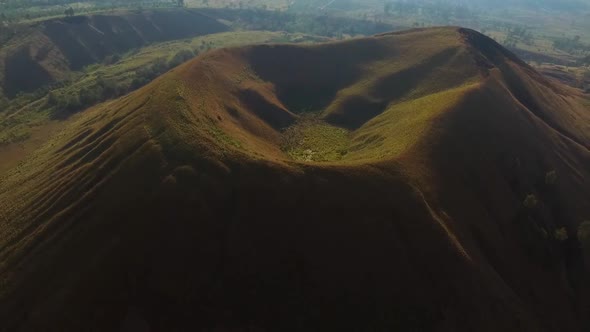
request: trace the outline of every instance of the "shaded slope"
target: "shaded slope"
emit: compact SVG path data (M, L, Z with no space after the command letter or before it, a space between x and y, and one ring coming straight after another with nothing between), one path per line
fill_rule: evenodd
M0 181L0 317L6 330L76 331L90 325L99 330L114 330L134 324L149 325L154 330L204 330L323 331L328 330L507 331L583 331L588 302L583 259L574 235L579 223L590 215L589 112L575 96L545 80L494 42L466 29L448 28L417 30L337 43L309 46L256 46L215 51L177 68L137 92L91 110L27 162ZM351 145L347 154L331 163L302 163L291 160L279 146L284 132L311 110L326 124L341 126L349 131ZM529 193L537 196L537 205L526 209L522 202ZM558 241L553 232L564 226L570 240ZM549 171L558 173L557 182L545 181Z
M230 28L214 19L197 12L179 9L173 10L159 10L136 13L126 12L110 15L79 16L48 20L31 27L16 40L0 49L0 85L5 95L11 98L20 92L30 92L66 77L69 71L77 71L88 65L102 61L109 55L120 54L135 48L141 47L150 43L185 38L214 33L228 31Z

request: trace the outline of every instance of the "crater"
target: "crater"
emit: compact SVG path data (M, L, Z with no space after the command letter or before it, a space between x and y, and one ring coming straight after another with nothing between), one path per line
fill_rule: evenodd
M351 140L351 132L344 128L332 125L322 119L320 113L310 113L300 116L299 120L285 130L282 135L281 150L294 160L304 162L332 162L342 160L348 153Z

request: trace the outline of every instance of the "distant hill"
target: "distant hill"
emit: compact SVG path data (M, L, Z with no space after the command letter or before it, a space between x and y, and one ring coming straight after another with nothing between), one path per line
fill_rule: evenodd
M578 225L590 218L590 108L578 91L548 80L492 40L476 32L459 28L434 28L314 45L263 45L210 51L158 78L140 90L87 111L35 155L0 179L0 319L3 329L11 331L81 331L91 327L96 330L209 331L584 331L588 326L590 257L584 256L577 238Z
M0 93L12 98L20 92L30 92L66 77L69 72L79 70L88 65L102 61L108 56L144 46L150 43L191 37L219 32L228 31L229 27L211 18L194 11L179 9L128 12L106 15L75 16L49 20L40 22L25 29L0 49Z
M113 11L97 14L47 19L39 22L10 26L0 29L0 104L3 99L13 99L21 93L35 93L40 94L72 78L74 71L81 71L87 66L107 62L130 51L139 49L153 43L190 38L198 36L234 30L261 30L311 34L333 38L346 36L367 35L397 29L391 25L364 19L315 15L303 15L269 10L213 8L193 9L172 8L168 9Z
M566 11L584 9L590 8L590 1L586 0L475 0L469 1L459 0L458 3L496 8L505 8L509 10L512 8L521 7L538 10L562 10Z

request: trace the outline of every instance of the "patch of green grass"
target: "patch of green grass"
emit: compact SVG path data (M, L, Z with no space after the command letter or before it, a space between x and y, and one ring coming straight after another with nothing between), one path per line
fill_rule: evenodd
M341 160L348 153L348 149L350 142L349 132L345 129L330 125L320 120L317 114L307 114L299 121L294 125L288 128L283 134L284 140L282 145L282 149L295 160L307 162L324 162Z

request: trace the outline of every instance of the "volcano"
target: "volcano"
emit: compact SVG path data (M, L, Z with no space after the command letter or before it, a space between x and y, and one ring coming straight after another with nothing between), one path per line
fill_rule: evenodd
M143 88L121 98L89 109L37 152L0 180L0 327L7 331L569 331L582 331L589 327L588 261L577 238L578 226L590 217L590 105L578 91L546 79L488 37L467 29L453 27L420 29L315 45L259 45L210 51L170 71Z

